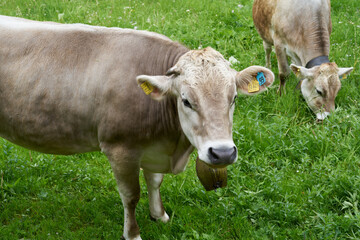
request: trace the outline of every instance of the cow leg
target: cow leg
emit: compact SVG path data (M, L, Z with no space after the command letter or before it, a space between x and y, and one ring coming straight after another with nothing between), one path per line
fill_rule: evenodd
M271 69L271 57L272 45L268 43L265 41L263 41L263 44L265 52L266 58L265 56L266 64L266 68Z
M278 91L278 92L280 96L283 92L285 95L285 85L287 77L289 76L291 71L290 70L287 58L286 51L284 47L280 45L280 46L275 44L275 50L277 58L278 63L279 75L280 81L280 85Z
M126 147L121 145L115 146L108 146L102 147L102 151L107 155L113 171L118 187L119 193L123 203L124 209L124 224L123 237L127 240L141 240L139 228L135 216L135 209L140 197L139 172L140 168L139 159L140 155L138 151L133 151Z
M163 178L163 174L158 173L154 173L144 170L144 174L147 185L148 192L149 198L149 204L151 217L156 220L160 220L165 223L169 221L169 217L165 211L163 205L161 198L160 191L160 186L162 182Z

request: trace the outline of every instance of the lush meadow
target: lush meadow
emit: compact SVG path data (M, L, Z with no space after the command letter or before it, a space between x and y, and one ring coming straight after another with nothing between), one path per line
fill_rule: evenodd
M276 92L279 81L266 93L253 97L238 97L234 118L233 137L239 151L239 161L228 169L228 187L214 192L205 192L195 174L195 153L186 171L176 176L166 174L162 187L162 198L171 220L167 225L150 221L145 181L141 175L141 199L137 208L137 217L143 239L354 239L360 239L360 123L360 74L359 70L360 46L360 0L332 0L332 16L333 28L330 59L342 67L355 67L354 71L344 82L336 100L337 112L321 124L315 124L315 117L307 107L300 94L295 88L297 81L294 75L289 78L285 96L279 97ZM45 155L18 147L0 138L0 239L118 239L122 236L123 213L122 205L111 170L106 158L100 152L70 156ZM254 27L251 16L252 0L158 0L129 0L1 0L0 5L0 14L42 20L66 23L82 23L113 27L134 28L161 33L193 49L210 46L218 50L228 59L232 56L238 60L233 67L239 70L251 65L265 65L264 53L261 40ZM272 71L278 73L274 52L272 58Z

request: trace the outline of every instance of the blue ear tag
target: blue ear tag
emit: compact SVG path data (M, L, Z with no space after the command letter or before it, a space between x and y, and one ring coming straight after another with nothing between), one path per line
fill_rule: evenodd
M264 72L258 72L256 77L258 81L260 86L264 84L266 81L266 79L263 73Z

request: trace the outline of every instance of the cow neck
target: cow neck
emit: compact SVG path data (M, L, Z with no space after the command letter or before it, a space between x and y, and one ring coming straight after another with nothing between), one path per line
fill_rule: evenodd
M328 63L330 62L328 56L326 55L322 55L324 56L319 56L314 58L308 62L305 66L305 67L309 69L315 66L318 66L324 63Z
M181 56L182 56L187 52L190 50L179 44L178 44L169 49L166 55L168 57L165 57L163 61L164 61L163 64L165 71L166 72L177 63Z
M144 136L159 138L166 136L170 136L180 134L181 130L177 109L177 102L175 96L169 95L160 101L149 101L146 105L147 109L143 111L148 112L148 116L140 120L142 126L140 128ZM165 75L168 70L176 64L181 56L189 50L181 44L167 40L161 39L153 39L153 44L151 48L147 49L146 55L141 61L143 70L139 71L139 74L143 74L156 76L161 75Z
M161 108L162 116L162 127L167 130L164 132L177 132L181 129L179 120L178 115L177 106L177 102L175 97L170 95L165 98L162 102L164 104L160 104ZM190 50L178 43L172 43L170 47L165 47L160 50L164 51L156 56L160 57L161 55L166 57L158 58L158 65L163 67L162 71L164 75L171 67L172 67L177 63L180 57Z
M313 68L311 67L319 66L324 63L328 63L330 62L328 56L326 55L321 55L323 56L319 56L312 59L308 62L307 63L305 66L307 69ZM303 79L300 79L296 87L297 90L300 90Z
M178 43L167 40L161 39L157 39L152 47L148 49L148 52L146 58L146 60L142 61L146 63L145 69L146 74L151 75L165 75L168 70L176 64L181 56L186 53L189 49L182 45Z

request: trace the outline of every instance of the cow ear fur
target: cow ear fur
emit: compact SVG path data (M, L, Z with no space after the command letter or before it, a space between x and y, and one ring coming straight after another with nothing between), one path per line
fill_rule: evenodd
M254 95L260 93L264 91L273 84L275 78L273 72L270 70L264 67L258 66L251 66L237 73L236 77L236 81L237 91L240 93L247 95ZM256 80L256 76L261 72L263 73L266 81L263 85L259 86L259 90L252 92L251 88L250 90L248 85L252 82L250 81Z
M350 74L353 69L353 67L349 67L351 68L339 68L338 73L340 79L342 80L346 79L347 75Z
M304 67L295 65L296 64L291 64L290 67L291 69L298 79L306 79L304 78L311 79L314 75L318 67L316 66L312 68L308 69Z
M164 98L165 95L170 91L171 87L171 81L170 77L164 76L158 76L138 75L136 79L139 86L141 87L145 94L150 95L151 98L158 101Z

